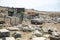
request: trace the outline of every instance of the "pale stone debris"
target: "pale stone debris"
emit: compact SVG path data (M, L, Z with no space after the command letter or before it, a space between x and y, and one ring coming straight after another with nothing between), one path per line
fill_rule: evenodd
M32 33L36 36L37 36L41 37L42 35L42 33L37 30L36 30Z
M13 37L6 37L6 40L15 40L15 38Z
M5 29L0 29L0 32L9 32L9 30Z
M19 28L15 27L7 27L6 29L14 31L12 30L19 30Z
M0 38L0 40L2 40L2 38Z
M30 39L32 40L46 40L46 38L44 37L36 37L34 38Z

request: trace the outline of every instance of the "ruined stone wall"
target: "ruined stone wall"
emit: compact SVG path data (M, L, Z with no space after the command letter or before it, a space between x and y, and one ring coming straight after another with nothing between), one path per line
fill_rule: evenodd
M8 8L6 7L0 7L0 13L4 14L1 16L8 16Z

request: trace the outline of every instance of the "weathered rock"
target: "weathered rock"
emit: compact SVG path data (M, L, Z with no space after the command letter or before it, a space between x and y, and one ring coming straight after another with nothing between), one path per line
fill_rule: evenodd
M46 38L44 37L36 37L34 38L30 39L32 40L46 40Z
M7 37L3 40L15 40L15 38L13 37Z
M6 29L0 29L0 37L9 37L10 35L10 31Z
M37 30L36 30L33 32L35 36L40 37L42 36L42 33Z
M13 37L17 38L21 38L22 36L20 32L15 32L13 35Z

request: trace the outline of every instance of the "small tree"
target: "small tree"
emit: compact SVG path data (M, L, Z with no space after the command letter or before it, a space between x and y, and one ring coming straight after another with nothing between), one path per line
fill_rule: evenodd
M21 22L22 23L24 16L24 12L17 13L19 14L19 19Z

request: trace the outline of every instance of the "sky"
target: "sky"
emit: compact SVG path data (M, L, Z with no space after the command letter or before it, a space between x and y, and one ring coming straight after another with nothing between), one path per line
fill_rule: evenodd
M33 9L41 11L59 11L60 13L60 0L0 0L0 6L1 6L14 7L24 8L29 9Z

